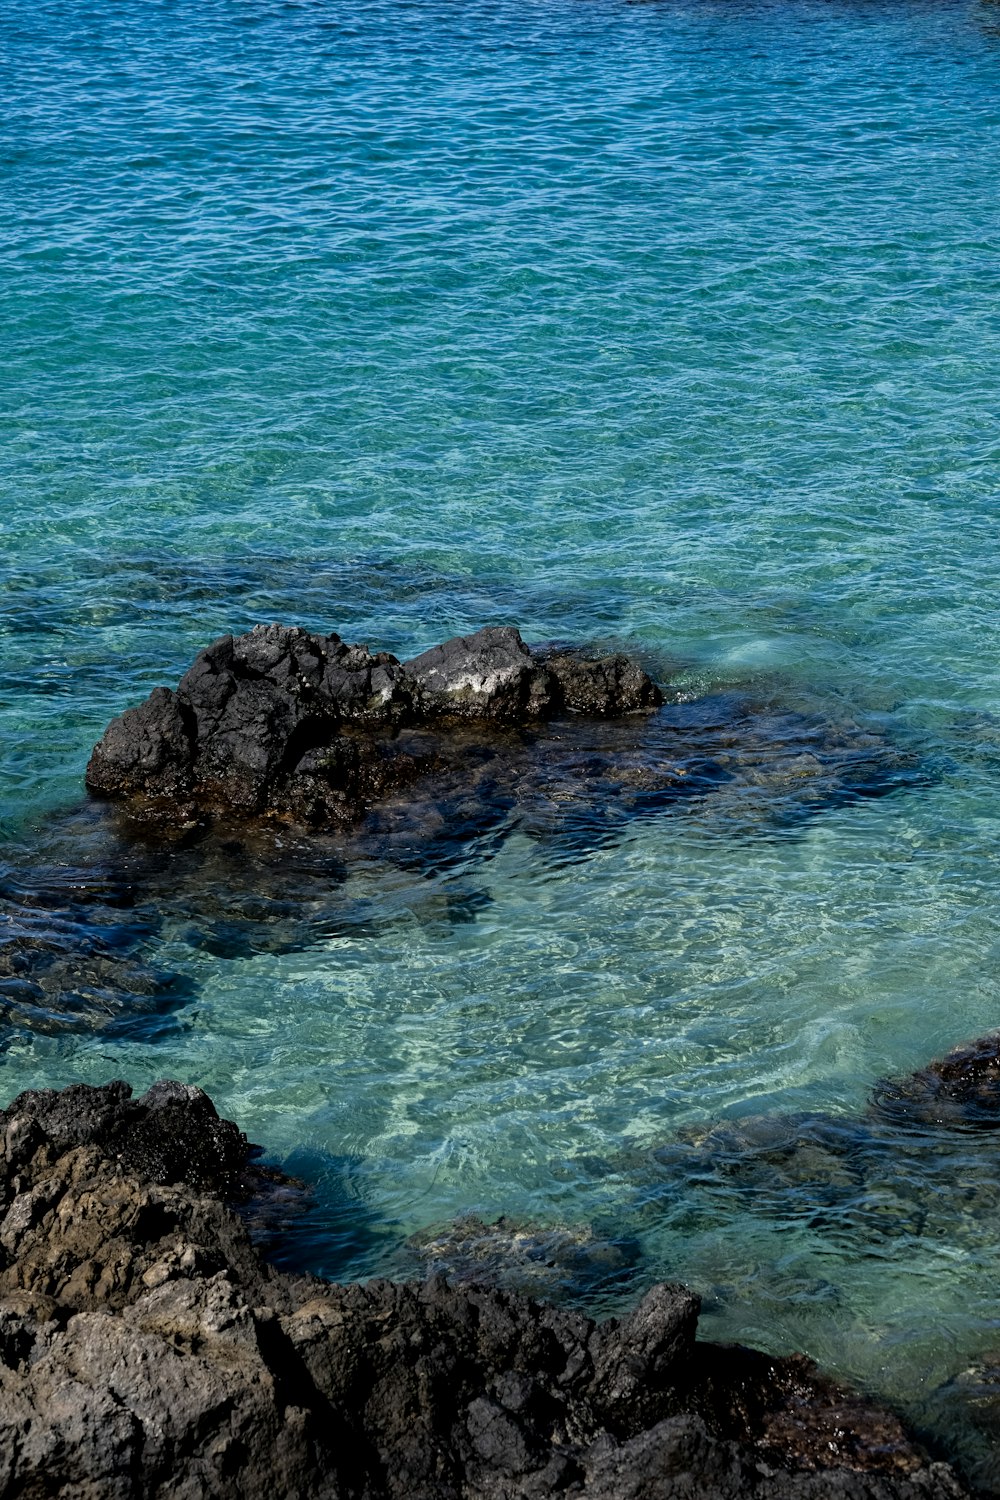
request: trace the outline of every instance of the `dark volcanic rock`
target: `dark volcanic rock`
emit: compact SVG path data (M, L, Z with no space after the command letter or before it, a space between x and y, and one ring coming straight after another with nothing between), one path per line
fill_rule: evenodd
M179 905L205 916L205 944L223 952L275 946L264 931L271 914L276 943L303 941L309 924L294 913L312 911L325 931L335 927L344 904L328 894L352 868L372 863L436 874L493 852L513 830L538 841L559 860L579 858L617 838L630 822L694 806L702 824L727 835L774 834L824 810L923 782L927 775L916 756L853 721L837 722L737 693L681 696L667 704L648 675L624 655L595 660L568 651L530 651L514 629L489 629L444 644L407 663L298 629L269 625L238 638L224 637L202 653L174 691L161 689L113 722L91 755L86 784L117 813L122 837L110 867L133 866L137 896L162 914ZM143 867L136 834L154 850ZM238 884L225 875L254 866Z
M73 1146L96 1146L130 1173L163 1185L181 1182L232 1200L247 1198L257 1189L257 1170L251 1163L257 1152L232 1122L220 1119L211 1101L199 1088L161 1080L135 1101L130 1087L121 1081L98 1088L78 1084L61 1091L29 1091L17 1097L8 1112L32 1138L32 1127L44 1134L58 1152Z
M343 1500L504 1500L561 1495L599 1500L806 1500L956 1500L964 1493L947 1467L929 1462L891 1415L824 1381L807 1362L696 1343L697 1299L678 1286L655 1286L627 1318L600 1323L496 1288L448 1283L336 1285L285 1276L262 1264L225 1197L252 1190L252 1162L244 1139L198 1091L164 1083L134 1102L125 1084L21 1095L0 1117L0 1488L8 1496L111 1497L329 1497Z
M457 638L403 665L392 655L345 644L336 634L322 636L273 624L240 637L224 636L200 655L175 690L157 688L144 703L116 718L92 753L86 781L92 793L133 802L148 818L184 819L219 808L242 815L286 814L317 824L350 823L369 804L406 785L438 762L441 753L432 745L416 748L396 736L399 728L451 721L521 722L580 712L598 716L620 715L659 705L661 692L643 671L623 657L594 662L562 654L547 660L530 652L514 628L487 628L467 638Z
M161 1083L133 1102L129 1086L118 1081L99 1089L79 1084L61 1092L47 1090L22 1094L0 1116L0 1297L18 1292L22 1301L41 1299L50 1312L87 1309L120 1310L143 1291L185 1271L211 1275L228 1268L259 1297L267 1281L241 1225L223 1206L223 1195L242 1197L253 1191L253 1151L235 1125L221 1120L202 1091L172 1082Z
M968 1130L997 1129L1000 1125L1000 1034L992 1034L956 1048L943 1058L902 1079L882 1079L874 1086L872 1097L872 1113L897 1125Z

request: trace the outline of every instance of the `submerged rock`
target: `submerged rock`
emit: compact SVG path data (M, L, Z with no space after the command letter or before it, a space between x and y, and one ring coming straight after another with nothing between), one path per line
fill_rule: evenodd
M652 1204L672 1190L683 1193L693 1181L743 1193L754 1210L786 1215L796 1209L818 1221L825 1207L833 1207L840 1231L856 1229L869 1209L889 1220L893 1204L907 1233L921 1233L921 1220L932 1212L946 1190L949 1212L956 1214L960 1198L966 1195L990 1234L1000 1225L1000 1192L993 1161L978 1148L975 1133L1000 1128L1000 1032L958 1046L943 1057L901 1078L880 1079L873 1085L868 1108L857 1115L835 1115L812 1111L759 1114L682 1127L672 1140L648 1153L647 1168L659 1182L643 1191ZM635 1158L628 1164L639 1173L642 1164Z
M57 870L36 869L17 876L9 869L0 872L0 1039L19 1031L53 1035L93 1030L111 1036L130 1034L153 1038L169 1025L172 1012L190 995L190 986L182 976L149 961L145 953L161 922L158 911L135 912L133 893L125 882L101 870L72 867Z
M394 916L445 924L473 919L490 898L477 869L514 832L531 839L546 862L576 861L620 838L636 821L691 816L715 836L769 837L852 800L881 796L918 781L924 773L913 755L858 727L729 694L672 703L625 719L591 719L582 714L527 726L455 720L395 732L395 754L422 769L394 795L386 794L348 827L321 827L218 810L204 814L191 803L92 800L49 824L35 849L25 851L17 880L0 885L0 902L10 889L11 934L23 933L9 960L30 972L38 1010L16 1009L12 1017L27 1028L38 1013L40 1026L149 1027L164 1024L175 1001L185 998L184 983L148 964L148 939L164 935L225 957L294 949L337 934L383 927ZM113 999L77 997L72 962L95 954L93 991L98 957ZM49 923L66 963L51 961L20 923ZM12 1002L26 990L14 973L8 988ZM137 824L131 813L151 811L163 820Z
M737 1201L739 1214L798 1225L801 1233L854 1252L906 1250L916 1242L960 1244L971 1254L977 1246L993 1246L1000 1231L1000 1188L993 1156L983 1150L975 1134L1000 1122L991 1112L996 1102L996 1043L987 1037L902 1080L881 1080L874 1088L870 1108L855 1115L794 1111L748 1116L683 1128L662 1146L617 1165L635 1181L636 1211L645 1220L730 1224Z
M872 1110L875 1117L889 1120L896 1125L964 1130L987 1130L1000 1128L1000 1033L994 1033L958 1047L940 1059L902 1079L882 1079L875 1085L872 1095Z
M0 1489L6 1495L133 1497L307 1495L342 1500L498 1500L559 1495L605 1500L734 1500L746 1496L769 1500L957 1500L965 1493L947 1466L931 1463L890 1414L825 1381L807 1362L696 1342L698 1299L677 1286L655 1286L626 1319L600 1322L492 1287L451 1285L439 1275L419 1284L336 1285L283 1275L262 1263L226 1198L253 1190L251 1148L198 1090L163 1083L135 1102L125 1084L21 1095L0 1117Z
M798 1225L801 1234L854 1251L907 1243L920 1236L937 1238L960 1231L972 1237L992 1237L998 1222L998 1194L989 1180L990 1172L954 1154L945 1141L901 1139L899 1131L862 1118L806 1111L741 1117L703 1128L688 1128L651 1154L645 1166L634 1164L638 1210L644 1219L693 1218L701 1225L731 1223L736 1200L741 1214ZM957 1176L969 1182L968 1202L962 1203L951 1187Z
M520 828L534 838L586 851L614 837L624 822L711 795L720 823L738 833L761 825L787 825L826 807L888 793L925 775L914 757L853 722L840 724L726 692L664 704L662 691L636 663L621 655L596 660L575 652L530 650L513 628L488 628L435 648L408 662L296 628L273 625L217 641L199 656L174 690L162 688L112 722L91 755L86 778L90 792L123 806L134 826L188 832L213 822L225 831L267 818L320 830L344 830L390 858L403 846L426 864L454 858L477 840Z
M920 1415L954 1446L962 1446L963 1471L978 1493L993 1495L1000 1493L1000 1349L993 1347L934 1391Z
M504 1216L489 1224L476 1215L466 1215L445 1226L420 1232L407 1242L407 1251L415 1260L457 1282L485 1281L536 1296L576 1295L623 1284L637 1266L639 1247L633 1239L603 1237L587 1226L536 1226Z

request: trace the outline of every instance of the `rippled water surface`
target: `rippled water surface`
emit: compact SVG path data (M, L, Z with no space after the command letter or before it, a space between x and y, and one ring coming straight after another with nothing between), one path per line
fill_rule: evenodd
M916 1414L1000 1490L988 1409L971 1421L961 1373L1000 1352L1000 1200L992 1135L911 1140L871 1123L870 1088L1000 1024L996 873L1000 755L997 550L1000 353L1000 16L993 3L545 0L487 3L309 0L6 0L1 21L0 339L2 348L0 699L5 920L59 926L76 999L43 1015L6 983L1 1088L173 1075L204 1085L226 1112L316 1185L317 1205L288 1238L286 1256L338 1276L400 1268L407 1237L466 1212L624 1235L633 1247L630 1277L588 1294L603 1309L657 1276L681 1276L704 1293L710 1334L805 1351ZM914 771L882 795L804 797L788 764L753 774L575 844L519 825L446 861L245 851L141 876L100 821L78 812L87 752L110 715L176 676L212 637L268 619L297 621L407 654L482 623L517 622L527 638L625 645L667 681L673 706L738 701L766 740L792 721L877 740ZM125 1002L107 979L120 952L137 968ZM74 971L82 933L99 970Z

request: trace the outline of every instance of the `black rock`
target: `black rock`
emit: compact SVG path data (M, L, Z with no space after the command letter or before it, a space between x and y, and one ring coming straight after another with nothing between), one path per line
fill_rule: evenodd
M954 1130L994 1130L1000 1127L1000 1034L994 1033L956 1048L944 1057L902 1079L882 1079L875 1085L872 1095L873 1115L899 1125L926 1128L944 1127Z
M210 1099L198 1088L166 1079L153 1085L141 1098L133 1099L130 1085L119 1080L99 1088L75 1084L63 1090L28 1091L18 1096L0 1118L11 1119L31 1138L44 1137L58 1153L91 1145L141 1179L161 1184L183 1183L230 1200L249 1198L255 1190L258 1170L253 1163L260 1152L232 1122L220 1119Z
M93 793L130 802L146 819L184 822L212 810L243 815L284 814L319 825L352 823L367 806L406 785L447 757L441 746L408 744L397 737L398 729L466 720L496 724L528 722L567 713L618 716L657 706L663 700L657 687L642 670L621 656L595 662L563 654L547 658L532 654L513 628L491 628L446 643L404 665L393 656L300 629L271 624L239 637L224 636L200 655L175 689L157 688L144 703L115 719L91 754L86 783Z

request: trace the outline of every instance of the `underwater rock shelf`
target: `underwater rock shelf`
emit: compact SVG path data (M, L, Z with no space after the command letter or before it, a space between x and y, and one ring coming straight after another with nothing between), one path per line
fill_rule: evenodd
M276 1185L242 1135L198 1089L167 1081L135 1101L125 1083L22 1094L0 1116L0 1492L6 1495L133 1497L307 1495L323 1500L498 1500L559 1495L597 1500L957 1500L966 1493L948 1466L930 1461L891 1413L826 1380L802 1357L777 1358L697 1341L698 1299L680 1286L654 1286L626 1319L602 1322L485 1285L427 1281L341 1286L276 1272L256 1252L245 1219Z

